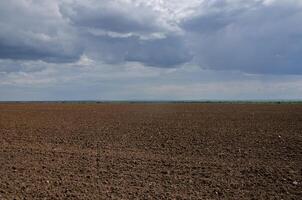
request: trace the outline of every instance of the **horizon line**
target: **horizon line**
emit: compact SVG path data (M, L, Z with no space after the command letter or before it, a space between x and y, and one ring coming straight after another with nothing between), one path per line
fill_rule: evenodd
M302 99L227 99L223 100L219 99L215 99L193 100L145 100L138 99L134 100L0 100L0 103L53 103L302 103Z

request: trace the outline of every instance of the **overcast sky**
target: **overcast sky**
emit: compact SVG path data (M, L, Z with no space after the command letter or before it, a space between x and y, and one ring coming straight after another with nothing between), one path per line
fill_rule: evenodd
M0 4L0 100L195 100L218 99L222 100L235 99L302 99L302 0L42 0L2 0Z

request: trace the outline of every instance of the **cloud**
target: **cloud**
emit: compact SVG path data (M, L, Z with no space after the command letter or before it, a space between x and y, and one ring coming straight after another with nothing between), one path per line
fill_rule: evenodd
M127 53L126 58L127 61L132 61L145 63L147 65L151 66L155 66L171 67L186 63L192 59L192 56L181 38L172 36L162 39L158 39L154 41L149 41L151 40L141 42L132 51Z
M248 75L237 72L225 71L204 70L197 67L162 68L145 66L140 63L129 63L112 67L112 65L99 63L91 60L84 56L80 61L72 64L56 63L51 64L39 61L32 61L31 65L40 65L46 68L41 71L25 72L21 71L8 73L4 75L0 71L0 100L115 100L196 100L219 99L223 100L230 99L301 99L302 91L301 90L302 80L301 76L275 75Z
M39 61L35 62L31 61L21 62L23 61L16 61L8 59L2 60L0 58L0 73L5 73L22 72L32 73L33 72L42 71L47 68L44 65L43 67L43 62Z
M96 29L104 31L108 31L118 33L147 33L159 31L163 29L163 26L156 16L157 12L149 8L143 4L128 3L124 1L103 1L105 0L97 1L74 1L71 3L67 3L60 7L62 13L64 17L68 18L73 25L85 29Z
M249 3L241 1L220 1L219 5L214 4L209 6L209 11L200 10L200 14L182 22L182 26L188 34L188 41L192 50L195 54L195 62L200 64L202 67L217 70L237 70L249 73L268 74L302 74L302 60L300 55L302 54L302 28L300 25L302 18L302 8L298 1L249 1Z
M233 70L258 74L301 74L302 30L300 23L302 19L302 6L300 1L296 0L283 1L265 0L253 0L249 1L237 0L197 0L183 1L169 0L165 1L123 0L102 1L90 0L64 0L42 1L13 0L0 2L0 59L23 60L40 60L51 63L72 63L78 60L84 54L95 60L114 65L120 63L139 62L147 66L163 68L177 67L189 63L198 65L202 68L216 70Z
M89 3L82 1L75 1L69 6L61 7L61 11L64 17L68 19L73 26L77 29L85 46L86 53L95 59L108 63L114 64L126 62L140 62L146 65L158 67L173 67L178 66L191 60L191 56L182 37L179 34L175 26L162 18L163 12L154 5L152 6L142 2L138 3L134 1L104 1L101 3L98 1L89 1Z
M62 16L59 11L59 6L58 1L38 1L16 0L10 1L0 1L0 59L29 60L43 60L49 62L70 62L79 58L81 54L81 46L76 39L76 35L73 31L73 29Z
M302 69L302 2L298 0L179 0L57 0L11 0L0 2L0 99L36 98L55 99L161 99L254 98L301 98L300 94Z
M140 62L148 66L159 67L174 67L190 61L192 57L190 53L189 49L187 49L182 39L177 36L170 36L165 38L150 40L141 40L137 37L133 36L124 38L116 38L108 36L90 36L89 43L93 43L96 45L90 45L87 49L88 54L93 58L97 60L101 60L111 64L117 64L127 62Z

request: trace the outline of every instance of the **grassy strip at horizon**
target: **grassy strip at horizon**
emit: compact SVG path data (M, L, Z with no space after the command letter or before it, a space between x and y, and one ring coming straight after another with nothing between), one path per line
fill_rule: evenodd
M59 104L192 104L245 104L302 104L302 100L61 100L53 100L55 101L49 100L51 101L0 101L0 104L12 103L21 104L29 104L33 103L44 104L50 103Z

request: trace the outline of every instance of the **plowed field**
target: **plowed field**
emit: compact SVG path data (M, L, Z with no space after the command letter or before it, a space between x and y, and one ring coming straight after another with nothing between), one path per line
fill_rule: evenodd
M0 199L144 199L302 199L302 105L270 104L104 104L15 104L0 104Z

